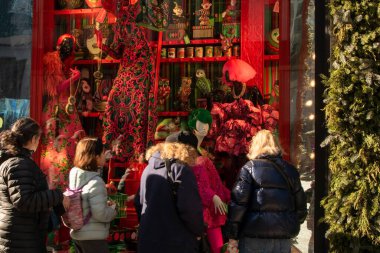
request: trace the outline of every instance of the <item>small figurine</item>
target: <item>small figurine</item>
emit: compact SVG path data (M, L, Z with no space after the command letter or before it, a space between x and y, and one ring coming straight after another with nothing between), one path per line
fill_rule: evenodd
M212 90L212 85L210 80L206 77L205 70L203 69L197 69L196 72L196 76L197 80L196 82L196 86L203 96L204 96L208 97Z
M173 20L174 24L185 23L186 23L186 19L183 15L183 10L182 6L178 5L178 3L174 1L175 8L174 6L173 11Z
M221 47L223 52L225 52L229 50L232 46L232 41L234 37L233 36L231 37L226 36L222 34L220 34L221 42Z
M181 85L179 90L178 93L179 100L181 104L180 105L181 109L185 111L190 111L189 101L189 97L191 93L191 85L192 81L190 77L182 77L181 80Z
M170 88L169 79L164 78L160 78L159 82L158 97L158 109L161 109L163 112L165 109L165 105L166 101L170 94Z
M155 134L155 140L156 140L160 141L165 140L166 137L173 133L180 131L181 127L181 122L179 117L175 118L166 118L161 121L157 124L157 126Z
M237 10L236 5L236 0L231 0L229 5L227 6L226 10L222 13L223 23L234 23L238 21L239 14L239 10Z
M210 13L210 7L213 5L207 0L203 0L203 2L201 5L202 9L196 11L195 14L195 15L199 16L200 25L203 26L209 26L210 24L210 17L209 19Z
M89 83L88 79L84 78L80 81L81 95L81 101L78 109L82 111L82 112L87 111L92 111L93 109L93 98L91 92L91 87L89 84Z

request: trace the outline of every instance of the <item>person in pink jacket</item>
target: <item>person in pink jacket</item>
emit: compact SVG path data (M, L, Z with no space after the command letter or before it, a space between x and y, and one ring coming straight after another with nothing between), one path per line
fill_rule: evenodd
M224 186L216 169L213 163L211 155L207 153L207 151L200 147L205 136L207 136L212 120L210 112L200 108L195 110L190 114L188 123L190 130L194 133L198 140L198 144L197 149L200 155L197 159L196 164L193 168L193 171L196 177L203 207L204 222L207 226L207 236L211 249L212 253L219 253L223 245L223 239L221 230L221 226L225 224L226 220L227 204L230 200L230 191Z

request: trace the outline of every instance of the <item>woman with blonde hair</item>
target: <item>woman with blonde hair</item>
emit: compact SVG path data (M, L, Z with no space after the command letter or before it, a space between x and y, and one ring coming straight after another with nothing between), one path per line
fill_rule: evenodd
M291 253L291 239L299 233L300 225L305 219L307 213L306 204L306 197L300 181L300 177L296 168L282 158L282 151L277 141L270 131L266 130L261 130L253 137L247 157L250 159L241 169L236 183L231 193L231 202L229 206L229 211L226 229L229 240L228 246L229 252L233 252L248 253L262 252Z
M84 138L77 144L74 162L74 168L70 169L69 182L70 189L82 189L82 199L83 217L85 217L86 222L81 229L77 230L70 229L70 235L74 242L75 252L86 253L90 253L94 252L103 253L109 252L106 239L109 233L110 223L116 216L115 204L107 200L107 191L104 182L99 173L99 168L103 167L105 163L105 149L100 139L96 138Z

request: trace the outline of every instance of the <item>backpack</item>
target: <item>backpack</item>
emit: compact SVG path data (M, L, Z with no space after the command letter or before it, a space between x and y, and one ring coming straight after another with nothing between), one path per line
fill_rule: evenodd
M63 224L67 227L74 230L78 230L88 223L90 218L91 218L91 211L89 211L87 215L83 218L82 199L82 188L90 181L98 175L94 175L96 176L90 178L87 182L78 188L74 189L67 188L65 192L63 194L70 197L70 205L68 210L61 216L62 218Z

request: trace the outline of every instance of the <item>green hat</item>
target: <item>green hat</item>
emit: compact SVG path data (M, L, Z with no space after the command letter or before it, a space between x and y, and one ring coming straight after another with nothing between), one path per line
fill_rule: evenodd
M188 125L191 130L197 129L196 128L196 123L198 119L200 122L209 124L211 126L212 121L212 117L210 112L208 110L201 108L199 108L192 111L189 116Z

